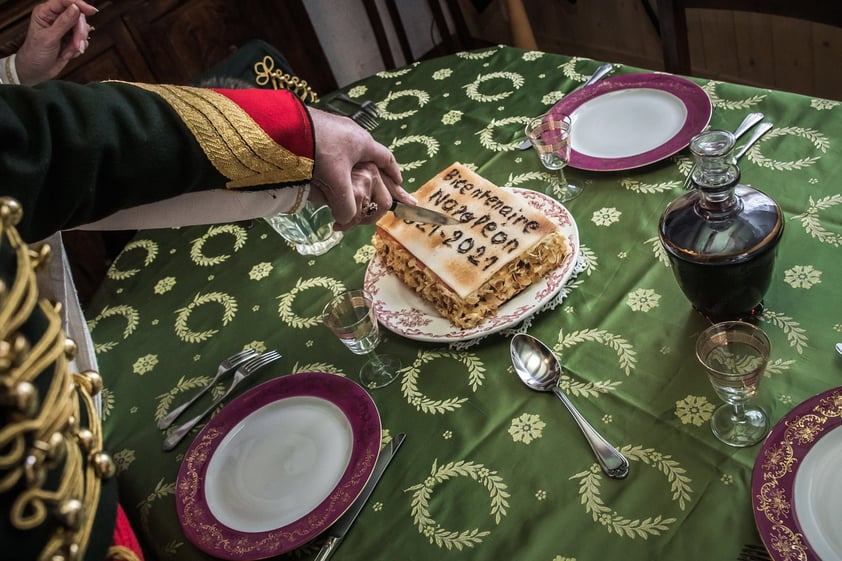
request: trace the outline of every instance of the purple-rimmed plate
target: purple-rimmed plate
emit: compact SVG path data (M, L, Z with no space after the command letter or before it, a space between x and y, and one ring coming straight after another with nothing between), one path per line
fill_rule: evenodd
M573 217L563 204L549 196L533 190L511 187L511 191L516 193L558 225L569 243L570 251L560 265L526 288L500 307L496 313L470 328L457 327L391 272L376 254L370 261L365 273L364 288L372 296L379 322L392 332L410 339L427 342L450 343L467 341L492 334L517 325L533 315L556 296L572 276L581 252L578 228Z
M615 171L631 169L657 162L685 148L693 137L708 125L712 112L712 104L707 94L695 83L682 77L661 73L642 73L611 77L576 91L560 100L550 111L554 113L566 113L572 117L570 167L594 171Z
M310 372L281 377L257 386L229 403L202 429L187 452L181 465L176 484L176 503L178 515L186 537L201 550L218 557L238 561L263 559L285 553L310 541L337 520L359 495L370 476L379 453L381 437L381 422L375 403L364 389L353 381L334 374Z
M752 476L752 501L755 521L764 544L774 561L842 561L842 533L838 524L842 517L842 391L840 387L825 392L807 400L796 407L777 423L762 446L755 463Z

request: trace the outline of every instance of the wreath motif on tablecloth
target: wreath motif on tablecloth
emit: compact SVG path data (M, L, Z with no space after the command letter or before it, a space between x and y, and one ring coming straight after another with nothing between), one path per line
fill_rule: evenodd
M457 57L468 60L482 60L490 57L497 53L501 48L498 46L485 51L476 52L474 51L465 51L457 52L456 55Z
M775 312L767 308L761 313L760 318L780 328L786 335L790 346L795 348L798 354L803 354L804 349L808 341L805 330L801 327L799 323L792 318L781 313Z
M618 356L618 363L626 375L630 375L632 370L636 367L636 353L633 349L630 343L621 337L604 330L594 329L575 330L566 337L563 332L559 332L558 341L553 350L560 354L565 349L587 341L600 343L607 346L615 351Z
M411 72L419 64L416 62L406 67L394 70L382 71L376 73L376 76L382 78L396 78L407 74Z
M234 251L238 251L245 246L247 239L247 234L245 229L235 224L224 224L210 227L207 233L192 242L190 254L191 259L199 266L212 266L220 264L230 258L230 254L225 254L214 257L210 257L204 256L202 252L205 243L211 238L221 234L228 234L234 236Z
M623 516L604 504L599 491L603 475L598 463L594 463L586 470L571 476L570 480L578 479L581 502L585 507L586 512L591 514L594 521L606 527L608 532L634 539L638 537L644 539L664 533L676 519L664 517L660 515L643 519L632 519ZM640 446L627 445L620 450L629 460L642 462L657 469L664 474L669 482L673 501L677 501L680 509L684 511L692 491L690 478L686 476L686 470L668 455L664 455L650 448L645 449Z
M119 270L117 263L128 251L136 249L146 249L146 256L144 260L144 266L149 266L154 260L158 253L158 244L150 240L144 239L133 241L126 245L122 251L113 262L106 274L109 279L116 280L124 280L133 276L138 273L141 269L132 269L124 271Z
M584 82L590 78L591 74L581 74L576 68L578 64L583 61L589 61L589 64L593 62L589 59L578 57L573 57L556 68L562 70L563 75L573 80L580 82Z
M220 292L212 292L204 294L197 294L189 305L176 311L175 333L182 340L189 343L197 343L205 341L217 333L219 329L211 329L200 332L196 332L189 329L187 325L190 316L195 308L210 303L216 303L222 305L223 309L222 324L227 325L234 317L238 309L238 305L236 300L233 296Z
M518 145L523 141L523 137L516 138L510 142L506 143L499 143L493 139L496 128L510 125L513 123L520 125L519 129L528 122L530 118L525 116L512 116L501 119L491 119L489 123L482 129L475 134L479 137L480 144L485 148L492 151L499 152L511 151L517 149Z
M394 139L388 148L393 151L397 148L410 144L422 144L426 149L427 158L432 157L438 152L440 145L438 140L433 137L424 135L410 135L399 139ZM428 161L426 160L417 160L409 162L403 162L399 163L400 171L409 171L418 168Z
M486 103L500 101L512 95L513 91L508 91L490 95L481 94L478 89L482 84L490 80L501 79L509 80L515 90L520 89L525 82L524 77L518 73L510 72L500 71L487 74L481 74L472 82L464 86L468 98L474 101Z
M459 531L442 528L432 517L429 511L430 498L435 487L451 478L460 477L469 477L483 485L489 491L491 502L491 512L497 525L507 513L509 492L505 483L499 475L482 464L466 461L450 462L438 468L437 460L433 463L431 474L424 482L408 488L404 492L412 492L411 513L415 524L421 534L428 538L430 544L434 543L439 547L461 550L466 547L472 547L481 542L483 537L489 535L491 531L476 529Z
M809 207L807 211L799 215L792 217L799 220L807 233L821 242L829 244L835 247L842 245L842 235L827 231L821 224L819 216L819 212L833 207L842 203L842 194L836 194L815 200L809 196Z
M766 98L766 94L759 95L755 95L751 97L740 100L725 100L719 97L716 91L717 86L723 82L716 81L709 81L701 86L710 99L713 107L728 110L742 110L747 109L761 102Z
M764 156L760 150L761 144L773 138L784 136L796 136L810 141L819 153L826 153L830 144L826 136L817 131L800 127L783 127L770 129L745 155L748 160L759 166L779 171L786 171L799 170L809 166L819 160L821 156L810 156L791 161L776 161Z
M327 277L314 277L309 279L298 278L295 286L287 293L278 297L279 302L278 311L279 317L291 327L300 329L313 327L322 323L321 314L309 317L305 317L299 316L293 312L292 305L296 297L303 292L312 288L319 287L329 289L333 296L337 296L346 290L344 284L334 279Z
M127 339L135 330L139 324L139 312L134 308L127 305L120 305L113 307L107 306L93 319L87 321L88 330L92 332L101 320L115 316L119 316L126 319L126 325L123 330L123 339ZM104 353L116 347L118 343L110 340L109 342L97 343L94 348L97 353Z
M385 99L377 103L380 117L385 120L400 120L413 115L418 112L418 108L398 113L393 113L388 110L388 104L396 99L409 96L414 97L418 100L418 104L421 108L428 103L430 99L430 94L422 90L413 89L411 90L404 90L396 92L389 92Z
M403 376L401 384L401 390L408 403L424 413L441 414L458 409L468 398L455 397L444 400L435 400L431 399L418 390L418 383L421 367L432 360L443 358L449 358L460 362L466 366L472 391L476 391L482 384L485 378L485 370L479 357L470 353L459 353L443 351L420 351L413 364L403 369Z
M653 194L667 192L672 190L682 184L682 181L670 181L654 184L649 184L628 178L620 181L622 187L632 192L642 194Z
M659 237L653 237L648 239L643 243L647 243L652 246L652 250L654 255L659 262L668 267L670 266L670 263L668 255L661 242Z

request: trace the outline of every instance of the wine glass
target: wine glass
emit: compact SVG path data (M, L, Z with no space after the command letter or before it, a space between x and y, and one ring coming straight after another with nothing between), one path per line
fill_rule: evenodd
M749 403L756 393L758 384L767 364L770 352L770 341L763 330L749 323L738 321L727 321L712 325L699 335L696 346L696 356L707 372L708 377L717 395L726 402L715 411L711 419L711 430L718 439L731 446L744 447L753 445L761 441L769 432L769 420L762 408Z
M325 306L322 318L325 325L354 353L360 355L367 355L368 359L361 369L359 375L364 386L371 389L383 387L394 381L401 366L400 362L392 357L379 355L374 351L381 339L377 320L371 297L364 290L350 290L337 296Z
M568 183L562 169L569 163L571 147L571 133L572 121L569 115L551 112L530 120L525 127L525 132L533 147L539 155L542 164L546 169L557 172L557 185L552 184L547 188L546 193L562 202L567 202L582 194L583 188Z

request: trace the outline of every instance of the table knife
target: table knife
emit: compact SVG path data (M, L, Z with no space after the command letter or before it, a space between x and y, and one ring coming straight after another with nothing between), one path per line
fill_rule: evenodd
M405 433L398 433L390 443L384 446L379 455L372 474L360 494L348 509L325 533L327 539L314 561L327 561L338 547L364 506L391 460L405 439Z
M443 225L459 225L461 222L455 218L433 210L422 207L409 205L394 200L390 209L397 217L406 220Z

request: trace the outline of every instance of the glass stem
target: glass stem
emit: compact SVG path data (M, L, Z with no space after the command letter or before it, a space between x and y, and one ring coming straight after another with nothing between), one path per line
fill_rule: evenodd
M734 417L739 423L744 419L746 415L745 410L745 402L741 400L733 403L734 413Z

